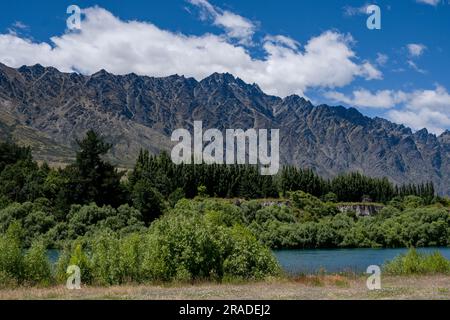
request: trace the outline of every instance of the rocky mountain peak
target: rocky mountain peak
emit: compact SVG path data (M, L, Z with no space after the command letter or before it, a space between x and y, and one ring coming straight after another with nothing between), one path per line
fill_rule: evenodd
M59 154L57 150L73 150L73 141L83 136L87 130L94 129L107 136L114 145L111 158L124 166L132 166L141 147L156 153L162 150L170 150L170 137L173 129L184 128L190 129L194 120L202 120L205 127L223 128L280 128L280 155L282 163L311 168L324 177L331 177L344 172L359 171L368 175L380 177L387 176L395 183L419 182L432 180L441 194L450 194L450 131L445 132L438 137L423 130L413 133L411 129L380 118L370 119L354 108L334 107L326 105L315 106L309 101L295 94L284 99L265 94L257 85L248 84L230 74L215 73L199 82L192 78L176 75L160 78L141 76L133 74L118 76L102 70L90 76L62 73L55 69L37 65L15 69L0 64L0 129L21 137L21 132L35 132L34 138L26 137L24 141L45 141L53 148L38 147L35 156L39 159L54 159ZM15 127L22 126L28 130L15 131L10 123L15 123ZM62 163L67 155L65 151L60 156Z

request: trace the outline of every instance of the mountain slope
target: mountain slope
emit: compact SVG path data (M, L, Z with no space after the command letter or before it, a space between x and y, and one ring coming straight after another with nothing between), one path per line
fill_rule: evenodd
M214 74L201 81L176 75L163 78L154 78L132 74L120 76L113 75L103 70L90 76L62 73L53 68L45 68L39 65L14 69L0 64L0 122L4 113L17 123L47 138L49 144L73 151L75 139L81 137L89 129L93 128L108 136L113 144L112 159L124 165L132 165L140 147L153 151L171 150L170 136L173 130L180 128L191 128L194 120L202 120L205 128L280 128L280 148L282 163L312 168L325 177L330 177L342 172L359 171L372 176L388 176L394 183L417 182L432 180L442 194L450 194L450 131L437 137L424 130L413 133L410 129L379 118L372 119L364 116L354 108L315 106L299 96L291 96L283 99L264 94L257 85L247 84L229 74ZM39 156L45 158L45 151Z

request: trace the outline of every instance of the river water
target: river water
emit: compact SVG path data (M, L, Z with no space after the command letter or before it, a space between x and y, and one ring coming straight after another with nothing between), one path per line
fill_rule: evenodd
M406 253L409 249L328 249L296 250L285 250L273 251L284 270L290 274L306 274L317 273L322 270L331 273L347 272L362 273L366 272L368 266L373 265L377 265L381 267L387 260L390 260L399 255ZM438 251L449 260L450 258L450 248L418 248L417 252L428 253Z

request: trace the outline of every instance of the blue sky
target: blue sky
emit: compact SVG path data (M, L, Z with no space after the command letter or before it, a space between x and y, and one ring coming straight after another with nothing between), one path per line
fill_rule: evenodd
M365 115L383 117L411 127L416 130L426 127L431 132L439 134L450 127L450 36L450 4L448 0L398 0L394 1L288 0L237 0L101 1L35 1L15 0L0 12L0 62L16 67L38 63L68 72L73 71L89 74L103 68L113 73L122 74L133 72L153 76L165 76L176 73L201 79L214 72L230 72L248 82L257 82L266 93L282 96L293 94L303 95L314 102L357 107ZM84 10L80 30L67 30L67 6L75 4ZM369 30L365 24L369 16L364 9L371 4L377 4L381 10L381 30Z

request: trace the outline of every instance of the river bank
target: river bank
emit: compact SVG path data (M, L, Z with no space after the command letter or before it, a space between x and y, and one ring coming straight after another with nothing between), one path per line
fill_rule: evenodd
M255 299L260 300L343 300L418 299L441 299L450 300L450 276L444 275L422 276L390 276L382 277L382 290L369 291L366 286L366 276L322 275L324 276L308 276L274 279L256 283L230 284L201 283L193 285L172 284L168 285L134 285L103 287L85 287L80 290L69 290L62 286L46 288L23 288L0 290L0 300L23 299L53 300L64 299L107 299L156 300L214 300L218 299L231 300L242 299L251 300Z

